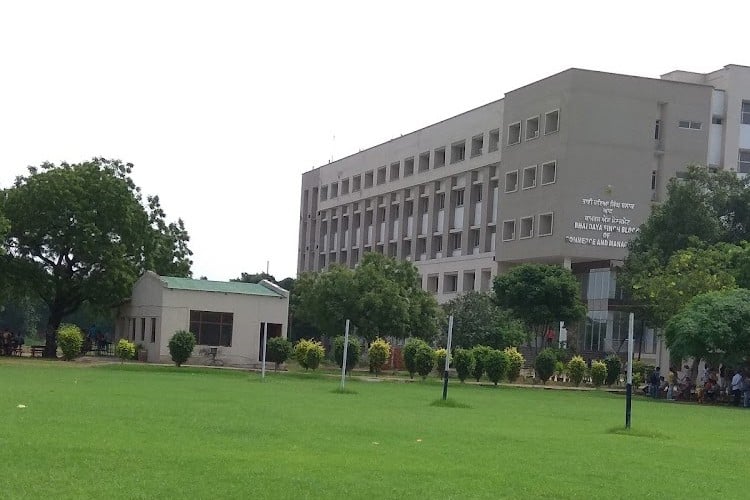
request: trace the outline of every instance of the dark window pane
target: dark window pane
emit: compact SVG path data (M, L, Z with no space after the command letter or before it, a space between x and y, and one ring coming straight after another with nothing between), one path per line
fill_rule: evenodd
M218 324L206 323L201 324L200 340L200 344L203 345L215 346L219 345L220 330L220 326Z
M191 322L195 322L200 321L200 317L201 313L200 311L195 311L191 310L190 313L190 320Z
M232 325L221 325L221 336L219 345L227 347L231 347L232 337Z
M203 311L201 317L201 321L204 323L220 323L221 319L221 314L223 313L217 312L211 312Z

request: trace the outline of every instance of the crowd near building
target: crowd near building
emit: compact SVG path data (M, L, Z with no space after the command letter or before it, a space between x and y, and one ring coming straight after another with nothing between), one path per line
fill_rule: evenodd
M413 262L422 276L422 286L443 303L469 290L490 291L493 277L523 262L558 264L570 269L580 280L588 311L586 321L578 326L578 350L586 352L626 352L627 314L616 274L626 255L628 242L649 215L652 205L664 200L668 180L682 175L690 163L745 174L750 173L750 67L730 65L709 74L675 71L654 79L573 68L504 94L504 98L304 173L302 177L298 262L298 272L322 270L335 263L353 267L370 251ZM668 354L652 331L638 321L636 334L642 359L667 366ZM558 340L566 341L565 328L560 328Z

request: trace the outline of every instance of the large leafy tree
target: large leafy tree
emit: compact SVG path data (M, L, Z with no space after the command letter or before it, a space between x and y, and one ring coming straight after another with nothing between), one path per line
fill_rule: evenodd
M697 246L677 251L667 260L666 264L655 268L648 273L641 276L632 284L632 297L639 303L649 304L648 310L650 323L661 328L695 296L711 291L736 288L739 280L743 284L748 281L742 272L750 261L750 253L745 246L740 246L724 243L708 246L697 243Z
M624 268L618 277L624 289L632 295L639 307L641 316L654 327L663 327L670 314L676 312L673 306L661 304L651 293L656 285L651 283L655 276L662 276L672 257L679 251L694 247L704 248L722 242L737 244L750 238L750 191L746 182L729 172L710 173L704 166L689 166L684 178L671 180L668 186L668 196L663 203L655 206L651 214L629 246L629 252ZM703 292L716 288L707 287Z
M713 365L720 363L735 363L750 355L750 289L732 289L710 292L696 296L678 313L670 319L665 330L665 340L673 357L685 358L706 359Z
M441 318L441 311L433 296L421 289L417 270L410 262L402 262L374 253L367 253L355 270L334 264L327 271L302 274L295 283L291 306L295 311L296 317L312 324L326 335L333 336L342 334L346 319L350 319L361 338L372 339L380 336L432 338L438 331Z
M580 297L580 285L570 270L555 265L535 264L520 264L504 274L497 276L494 281L494 292L499 306L510 311L525 324L527 331L527 344L538 353L539 341L547 330L560 321L571 324L580 320L586 315L586 309Z
M3 209L11 225L3 243L6 254L2 262L4 272L12 283L30 288L43 300L48 309L45 356L54 357L56 350L56 331L63 317L77 311L86 301L91 307L103 309L110 308L129 296L134 282L145 269L166 275L189 276L191 264L187 233L182 222L167 223L157 197L148 197L145 201L130 177L132 165L120 161L97 158L78 164L44 164L40 168L30 167L28 175L18 177L14 185L4 192Z
M458 296L443 306L447 315L453 315L453 346L465 348L471 348L477 345L485 345L497 349L520 345L525 340L524 325L507 311L499 308L491 294L471 291Z

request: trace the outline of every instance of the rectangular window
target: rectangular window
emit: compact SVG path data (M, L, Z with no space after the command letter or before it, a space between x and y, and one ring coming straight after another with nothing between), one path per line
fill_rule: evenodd
M464 204L464 190L459 190L455 192L455 206L458 207L462 207Z
M400 162L396 162L391 164L390 169L390 175L389 180L391 181L398 180L400 177Z
M517 123L510 124L508 128L508 145L512 145L517 144L521 142L521 122L515 122Z
M661 138L661 120L656 120L655 122L654 135L654 139L656 140L660 140Z
M322 186L320 190L320 200L323 201L327 200L328 198L328 186Z
M444 293L452 293L458 291L458 278L457 274L445 274Z
M136 318L131 318L131 337L132 341L135 341L136 339Z
M484 135L479 135L472 138L472 143L471 156L473 157L477 156L482 155L484 143Z
M341 195L345 195L349 193L349 187L350 183L349 179L345 179L341 181Z
M233 318L234 313L190 310L190 330L195 336L197 345L218 346L230 347L232 342Z
M146 318L141 318L140 339L141 341L145 341L146 322Z
M536 165L528 167L523 169L523 180L522 189L530 189L536 187L536 173L537 169Z
M547 236L552 235L553 229L553 213L548 213L544 214L539 214L539 223L538 236Z
M465 141L460 141L462 142L454 143L451 147L451 164L455 163L465 160L465 155L466 145Z
M497 151L499 147L500 137L500 133L499 129L495 129L489 132L489 137L488 152L493 152Z
M459 231L459 233L454 233L450 235L451 241L450 240L451 246L451 250L456 250L461 248L461 243L462 235Z
M539 136L539 116L535 117L529 118L526 121L526 131L525 140L533 140Z
M503 241L511 241L515 239L515 220L505 220L503 223L503 230L502 235Z
M524 239L533 237L533 227L534 217L530 216L531 217L522 217L520 220L520 230L519 239Z
M414 159L413 157L411 158L407 158L404 162L404 171L403 176L406 177L410 176L414 174Z
M655 171L652 171L651 180L651 189L654 190L656 189L657 179L657 171L653 170Z
M330 189L330 197L332 198L336 198L338 195L338 182L334 182L336 183L332 183Z
M480 231L475 229L470 232L470 243L473 249L474 248L479 248L480 244Z
M678 126L679 128L696 130L700 130L702 126L701 122L684 120L682 120L678 122Z
M747 174L750 173L750 150L739 150L738 172Z
M441 193L437 195L437 204L438 210L443 210L445 207L445 193Z
M546 185L554 183L556 180L556 161L553 161L542 164L541 169L541 184Z
M553 133L558 132L559 128L559 110L554 110L549 112L545 113L545 126L544 131L545 135Z
M367 188L371 188L373 185L374 174L373 171L370 171L365 173L365 183L364 187Z
M743 124L750 125L750 101L744 101L742 102L741 113L741 124Z
M156 341L156 318L151 318L151 343L155 343Z
M377 185L381 185L385 183L386 181L386 168L387 167L383 166L378 169L377 174Z
M715 125L722 125L723 123L723 117L719 116L712 116L712 121L711 123Z
M445 148L442 148L435 150L435 153L434 168L444 167L446 160L446 153Z
M430 153L429 152L425 152L419 155L419 157L418 172L424 172L428 170L429 170Z
M508 193L517 191L518 187L518 170L514 170L506 173L505 178L505 192Z
M433 240L433 250L436 252L441 252L442 250L442 236L435 236Z
M361 187L361 175L357 175L352 178L352 192L355 192L360 191Z

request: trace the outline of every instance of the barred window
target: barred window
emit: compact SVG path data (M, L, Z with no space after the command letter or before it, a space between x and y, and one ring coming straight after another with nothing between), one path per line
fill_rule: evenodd
M204 311L196 311L190 310L190 331L195 335L197 345L220 346L230 347L232 340L233 318L233 313Z

